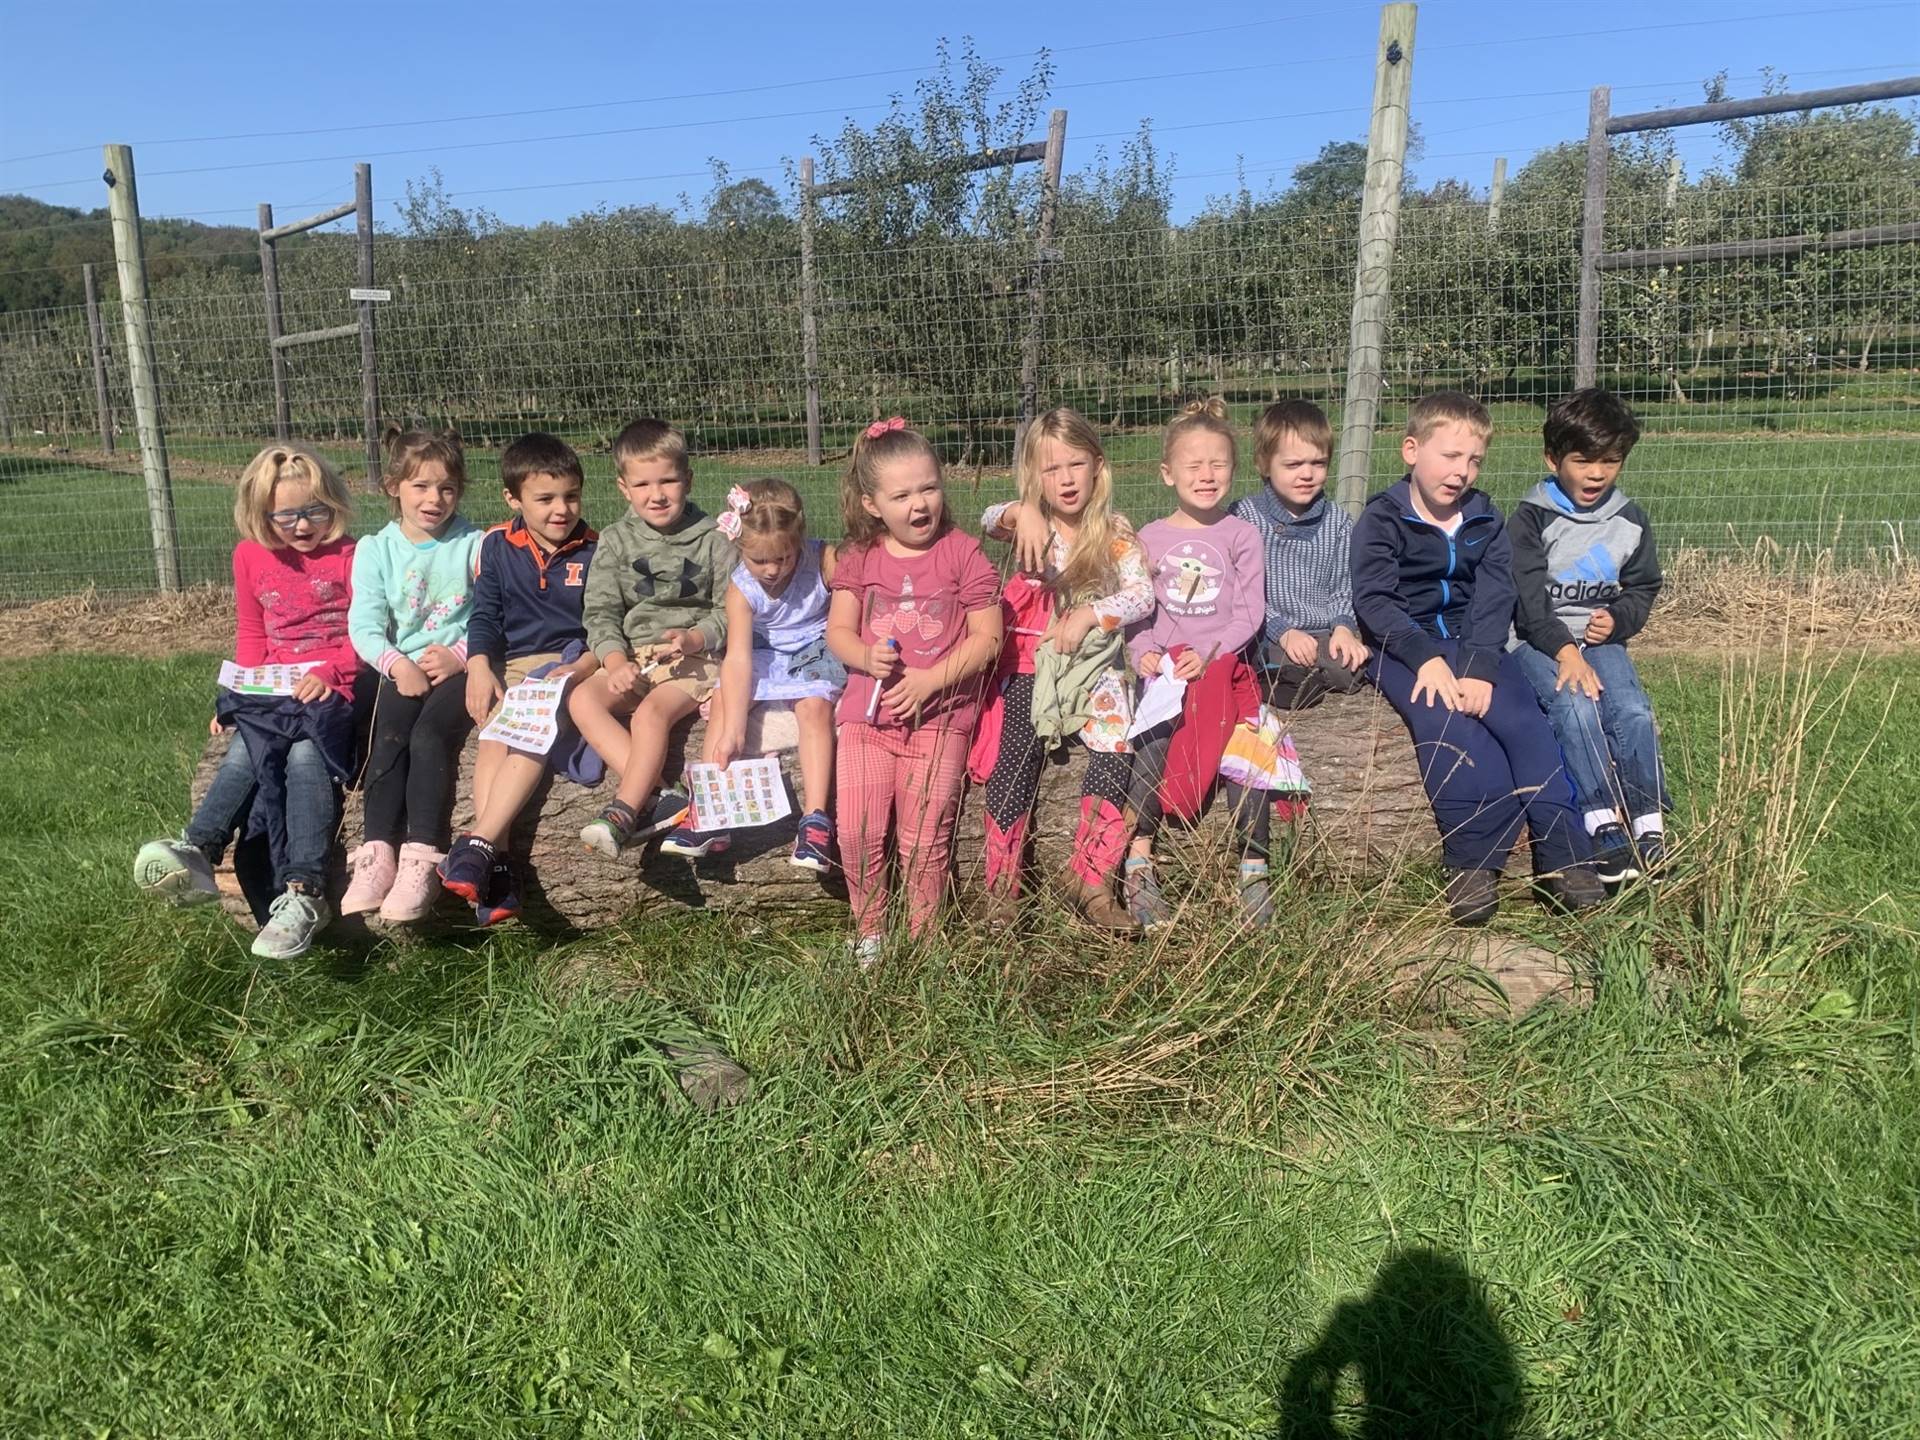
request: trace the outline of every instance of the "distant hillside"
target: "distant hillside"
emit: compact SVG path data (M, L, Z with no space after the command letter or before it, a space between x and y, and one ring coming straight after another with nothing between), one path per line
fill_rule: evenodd
M20 195L0 195L0 312L84 303L81 264L96 263L104 292L114 291L113 252L107 209L89 211L52 205ZM182 273L220 268L258 272L257 238L252 228L207 225L185 220L145 218L142 225L150 279L155 285Z

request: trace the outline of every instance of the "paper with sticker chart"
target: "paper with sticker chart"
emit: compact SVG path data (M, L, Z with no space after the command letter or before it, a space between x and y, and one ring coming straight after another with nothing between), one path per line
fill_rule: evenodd
M698 832L763 826L793 813L778 759L770 757L737 760L725 768L703 763L688 764L687 772L694 829Z
M303 677L318 666L319 662L269 664L245 668L231 661L222 661L218 678L219 687L237 694L279 696L291 696Z
M562 674L554 677L524 680L508 689L496 714L481 733L481 739L501 742L523 753L543 755L551 750L558 736L563 693L569 677Z

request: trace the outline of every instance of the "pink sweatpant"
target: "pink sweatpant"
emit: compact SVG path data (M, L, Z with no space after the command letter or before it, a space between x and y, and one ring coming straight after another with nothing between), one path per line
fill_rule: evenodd
M887 845L891 821L899 868L906 881L909 930L917 936L933 921L946 885L951 862L952 840L969 745L966 733L930 727L906 731L848 721L838 730L835 773L839 845L858 936L883 934L890 895Z

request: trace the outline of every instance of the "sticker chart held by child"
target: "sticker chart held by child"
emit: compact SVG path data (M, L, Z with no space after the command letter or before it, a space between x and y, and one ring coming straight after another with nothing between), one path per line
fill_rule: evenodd
M304 676L317 667L318 662L267 664L245 668L231 661L223 661L219 669L218 686L237 694L275 696L291 696Z
M702 763L689 764L687 770L694 829L698 832L726 829L751 828L772 823L793 813L778 760L771 757L739 760L724 768Z
M497 713L482 732L481 739L497 741L523 753L543 755L551 750L558 736L562 696L569 677L562 676L525 680L507 690Z

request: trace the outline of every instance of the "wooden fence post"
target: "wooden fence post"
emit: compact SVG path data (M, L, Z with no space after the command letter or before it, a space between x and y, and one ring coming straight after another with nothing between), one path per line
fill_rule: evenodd
M1020 412L1015 438L1014 457L1017 462L1027 429L1037 413L1039 370L1043 342L1046 277L1050 265L1059 258L1053 244L1068 111L1056 108L1051 113L1044 160L1035 257L1028 288L1029 312L1022 359Z
M265 295L266 320L274 400L274 431L276 438L284 442L291 439L289 381L287 360L280 341L284 331L284 321L277 272L277 244L268 234L273 228L273 207L267 203L260 203L257 212L260 235L260 259Z
M1600 279L1599 260L1603 249L1609 146L1607 124L1610 114L1610 86L1595 86L1591 92L1584 195L1574 383L1576 389L1594 385L1597 371L1600 301Z
M1338 500L1355 517L1366 500L1380 393L1390 278L1397 238L1399 204L1404 181L1412 57L1417 11L1415 3L1394 3L1382 7L1366 174L1359 221L1358 248L1338 470Z
M96 408L102 447L107 456L115 453L114 419L108 385L104 328L99 308L94 264L86 263L83 267L83 280L96 398Z
M375 301L364 299L358 302L363 410L368 485L377 490L381 483L381 427L378 395L375 338ZM363 162L355 165L355 199L359 286L370 290L374 283L374 244L370 164Z
M1507 157L1501 156L1495 159L1493 170L1487 219L1488 234L1497 234L1507 180Z
M813 192L814 160L809 155L800 161L801 213L800 217L801 289L806 448L808 466L818 466L821 462L821 430L816 286L814 245L815 205Z
M158 394L157 367L133 159L130 146L114 143L104 147L110 211L118 278L127 335L128 365L142 459L159 589L172 593L180 588L180 550L170 485L170 474Z

